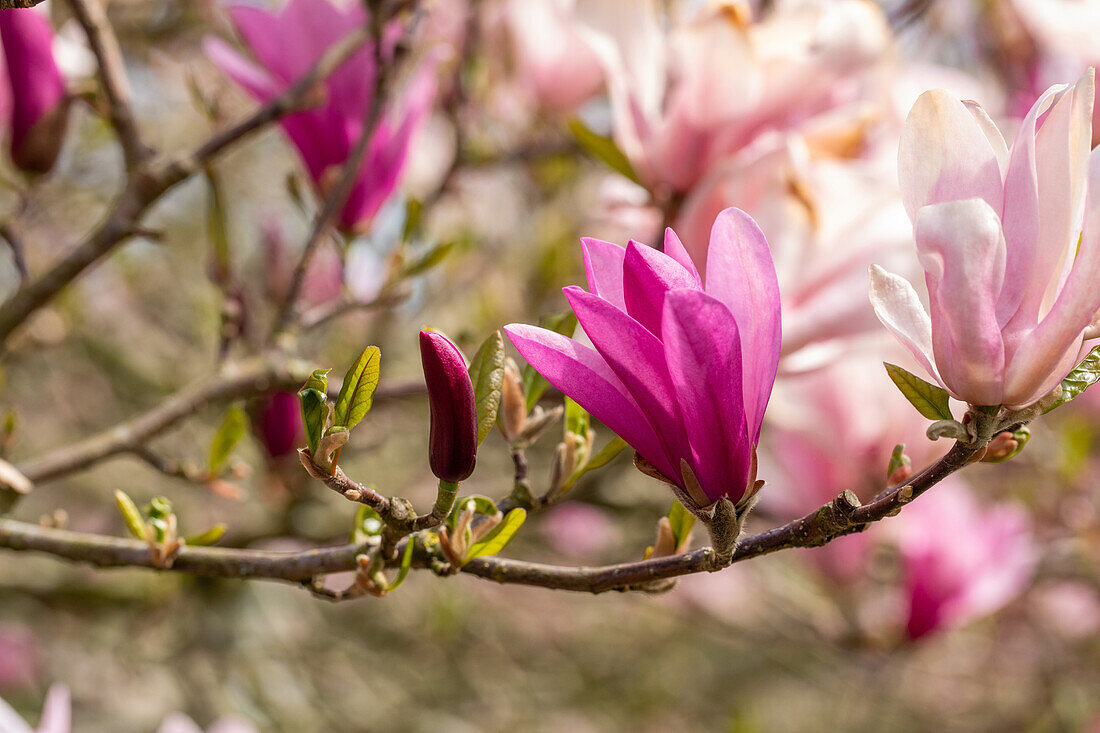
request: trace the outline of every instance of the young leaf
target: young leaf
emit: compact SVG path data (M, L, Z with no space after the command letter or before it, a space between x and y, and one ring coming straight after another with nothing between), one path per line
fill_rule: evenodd
M927 382L898 366L884 362L885 367L891 379L903 394L922 416L932 420L952 420L949 404L949 394L942 388Z
M206 546L213 545L223 536L227 529L227 525L223 523L219 523L202 533L185 539L185 544L192 546Z
M500 331L495 331L485 341L478 350L470 364L469 373L474 386L477 411L478 429L478 445L482 442L491 430L497 418L502 393L504 377L505 351L503 339Z
M423 209L423 203L419 200L415 198L409 197L406 201L405 219L402 236L402 242L409 242L419 230L421 222Z
M327 369L314 371L298 394L300 400L302 421L311 455L316 454L318 444L322 437L328 415L327 384L327 374L332 370Z
M1060 383L1061 391L1060 395L1053 403L1044 409L1044 414L1076 398L1090 386L1100 380L1100 345L1092 349L1085 357Z
M213 439L210 449L208 465L210 476L216 476L220 474L233 450L248 431L248 419L245 413L240 407L234 406L229 409Z
M483 539L472 546L467 554L466 562L478 557L496 555L509 543L526 519L526 511L520 507L509 512L500 523L487 535Z
M678 500L674 500L667 515L671 526L676 547L679 548L687 539L694 525L696 518L692 513L688 512Z
M900 443L895 445L890 458L886 475L888 479L902 466L910 464L910 459L905 454L905 444Z
M469 503L473 502L475 512L482 515L491 517L496 515L499 511L494 501L486 496L478 495L463 496L455 502L454 506L447 519L447 524L450 529L454 530L458 516Z
M454 242L446 242L435 245L421 256L403 266L398 275L399 279L419 274L432 268L442 261L449 253L454 246Z
M539 401L549 386L548 382L528 364L523 371L523 386L526 397L526 407L529 414ZM539 325L543 327L568 337L573 337L577 323L576 317L570 310L563 313L541 319Z
M616 436L614 438L575 472L563 486L563 491L567 491L579 481L584 475L593 470L603 467L616 457L627 447L627 443L620 437Z
M386 589L387 593L395 590L403 583L409 572L411 564L415 543L414 539L410 537L407 541L405 550L403 554L400 569L392 582L388 584Z
M368 346L359 356L345 375L344 380L336 400L334 417L335 423L350 430L371 410L373 395L379 383L380 373L380 350L375 346Z
M225 284L229 279L229 247L226 209L220 181L212 168L208 166L204 170L208 185L207 216L207 229L213 256L215 281L220 284Z
M384 529L384 525L378 512L369 506L361 505L356 514L350 539L351 543L360 543L366 540L368 537L380 535Z
M564 415L565 415L564 425L566 433L573 433L583 438L587 437L589 426L589 414L576 402L566 396L564 401L565 407Z
M607 165L612 169L637 183L638 179L629 161L612 140L591 130L579 119L575 117L568 121L568 128L585 151Z
M120 512L129 531L138 539L144 541L148 539L145 521L133 500L124 492L116 489L115 494L116 504Z
M333 370L329 369L319 369L313 371L302 389L314 389L327 394L328 382L327 375Z

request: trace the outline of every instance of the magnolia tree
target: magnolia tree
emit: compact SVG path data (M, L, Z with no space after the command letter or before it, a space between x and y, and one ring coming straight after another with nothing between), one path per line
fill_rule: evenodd
M210 279L222 302L212 371L189 375L178 390L150 409L34 453L18 444L18 413L9 413L0 468L0 548L105 568L128 567L217 578L284 580L329 601L387 596L416 571L567 591L669 591L687 574L724 572L730 565L791 548L822 548L807 556L821 583L838 590L858 584L876 547L896 547L904 604L896 625L911 640L995 611L1025 591L1044 551L1023 505L976 497L965 481L969 465L1011 461L1029 444L1030 428L1100 379L1100 286L1100 156L1094 144L1096 33L1060 46L1063 31L1031 1L1003 9L1034 44L999 66L1008 93L990 92L991 109L969 98L977 83L937 68L902 69L892 37L931 5L904 2L891 18L869 2L673 4L615 0L464 2L293 0L281 5L216 4L206 16L190 91L211 132L191 147L168 148L142 111L158 90L133 91L132 70L101 0L66 0L49 8L5 0L0 15L4 70L0 102L7 128L12 207L0 230L10 248L11 285L0 304L0 339L10 360L42 347L33 334L79 281L133 241L165 238L146 215L191 179L204 179ZM442 316L455 338L416 322L448 288L473 288L445 268L481 245L446 235L447 200L464 179L504 160L535 163L584 157L600 176L580 232L580 249L558 250L564 301L549 296L484 328L462 314ZM346 541L280 552L234 536L231 510L212 527L194 525L170 494L198 489L240 499L250 476L235 456L250 431L270 463L346 500ZM627 465L632 458L638 494L672 499L650 546L621 547L617 564L589 566L529 561L510 546L552 505L572 504L583 486ZM271 127L298 157L289 192L307 232L295 246L281 224L256 215L248 227L264 239L264 283L249 282L230 231L227 161ZM121 171L102 216L74 241L50 241L29 214L59 168L79 166L87 145L72 138L94 116L109 124ZM372 405L401 396L431 421L415 451L439 481L434 501L397 494L385 475L353 476L349 461L371 449L354 437L361 424L389 429ZM176 482L151 499L146 486L121 484L113 496L120 518L91 524L65 515L65 493L49 494L58 511L38 522L20 514L26 495L51 492L98 463L133 457ZM215 408L205 463L153 447L156 438ZM368 314L377 343L419 341L422 374L382 368L386 354L345 323ZM486 451L510 456L509 489L490 497L476 460ZM315 337L332 333L359 356L346 363L328 363ZM68 729L64 690L54 693L42 730ZM569 546L611 530L579 513ZM413 195L406 184L420 166L434 170L433 185ZM1058 441L1048 431L1027 452L1051 454ZM484 287L524 286L486 270ZM508 221L503 195L483 215ZM51 413L51 394L40 393L35 410ZM509 231L516 247L531 233Z

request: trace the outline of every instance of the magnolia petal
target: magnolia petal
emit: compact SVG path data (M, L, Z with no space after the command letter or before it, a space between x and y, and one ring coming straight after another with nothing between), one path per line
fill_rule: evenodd
M512 324L505 327L505 331L514 345L527 362L553 385L606 425L667 476L676 476L675 467L668 458L656 433L629 392L605 361L596 351L562 335L542 328L521 324Z
M728 307L739 327L742 350L743 385L746 416L754 444L758 439L763 417L776 376L781 345L781 323L779 287L770 249L761 230L749 215L737 208L727 208L719 214L712 228L706 268L706 292L721 301Z
M681 265L692 275L700 288L703 284L695 264L678 236L671 227L666 227L664 241L664 253L673 259Z
M873 263L869 268L870 280L870 301L879 320L917 360L937 382L943 384L933 362L932 351L932 331L931 320L912 285L902 277L888 272Z
M600 296L625 312L626 308L623 292L623 267L626 249L615 244L588 237L581 239L583 261L590 292Z
M997 406L1002 401L1005 359L1005 352L997 319L996 305L1003 281L1005 265L1005 245L998 216L983 199L974 198L926 206L917 212L914 227L919 259L925 270L930 299L933 352L941 379L952 393L972 404Z
M906 210L912 219L920 207L940 202L978 197L986 200L996 212L1002 211L1003 187L998 157L982 125L962 102L943 90L930 90L921 95L911 110L904 124L899 147L898 162L901 193Z
M973 100L962 100L962 103L972 115L985 135L996 158L1002 177L1007 169L1009 154L1008 147L1002 134L988 114L980 104Z
M734 503L741 498L747 486L752 447L749 438L743 402L741 344L736 320L725 304L705 293L690 288L669 291L665 299L663 325L665 351L669 372L682 408L684 428L691 443L693 471L711 502L727 495Z
M631 241L626 250L623 269L623 286L627 313L660 338L664 297L666 292L675 288L700 288L697 275L693 275L673 258L648 246Z

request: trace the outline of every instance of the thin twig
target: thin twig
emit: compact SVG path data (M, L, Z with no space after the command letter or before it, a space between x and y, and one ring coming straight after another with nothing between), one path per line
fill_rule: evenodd
M345 315L356 312L366 312L390 307L401 304L410 297L411 292L405 288L399 291L385 292L371 300L366 301L341 298L315 306L304 312L298 320L298 327L303 331L308 331Z
M99 74L108 103L108 113L121 145L127 171L135 171L153 152L143 143L134 116L131 101L131 92L120 47L104 10L99 0L68 0L75 17L86 33L90 47L97 61Z

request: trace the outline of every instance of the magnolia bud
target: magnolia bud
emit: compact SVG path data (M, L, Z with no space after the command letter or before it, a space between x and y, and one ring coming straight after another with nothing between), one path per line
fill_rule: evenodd
M526 398L523 387L521 373L513 359L506 359L502 391L501 406L499 416L499 425L504 436L509 443L514 443L525 430L527 419Z
M463 356L456 346L442 334L436 332L420 331L420 346L430 408L429 462L433 473L441 480L456 483L466 479L474 470L477 446L477 413L474 390Z

